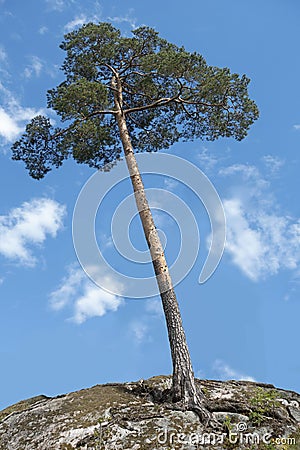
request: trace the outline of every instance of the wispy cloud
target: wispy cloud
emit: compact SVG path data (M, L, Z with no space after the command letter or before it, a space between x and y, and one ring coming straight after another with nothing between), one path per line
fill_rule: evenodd
M65 212L65 207L52 199L46 198L40 198L23 203L20 207L12 209L7 215L0 216L0 254L6 258L26 266L34 266L37 261L31 250L33 246L41 245L46 239L48 235L55 237L58 231L62 229L63 225L63 219Z
M281 213L279 207L269 191L269 182L265 180L255 166L234 165L219 171L224 175L240 175L243 181L240 190L237 186L235 194L223 201L227 223L227 239L226 248L233 261L251 280L256 281L275 274L284 269L295 270L300 262L300 220Z
M273 175L277 175L279 171L285 163L285 160L277 156L271 155L266 155L262 157L262 160L270 174Z
M179 186L179 182L176 180L170 177L168 177L164 179L164 185L168 190L173 191Z
M87 23L97 23L103 20L102 11L102 5L97 1L95 1L90 4L88 3L81 4L77 4L77 11L78 11L73 20L69 21L64 27L65 32L70 32L79 27Z
M7 54L3 46L1 44L0 46L0 60L1 62L5 62L7 59Z
M129 24L132 28L136 28L137 19L133 16L134 12L133 8L132 10L131 8L128 13L124 15L114 16L113 17L109 16L108 19L109 20L114 23L121 24L121 23L125 23Z
M151 337L151 330L155 321L160 320L164 317L164 311L163 313L162 303L160 298L152 298L146 300L144 308L144 313L137 318L130 322L128 328L130 336L132 337L135 344L139 345L145 342L150 342L152 338Z
M139 321L135 321L130 324L129 326L130 332L132 335L136 344L141 344L148 336L149 327L148 326L144 321L140 320Z
M121 296L117 296L102 289L92 282L81 268L77 264L69 267L67 275L62 281L59 287L50 294L50 307L55 310L60 310L69 306L72 310L71 320L78 324L81 324L91 317L100 317L104 315L109 311L115 311L123 304L124 300ZM115 282L112 276L109 281L113 291ZM98 276L98 280L101 286L101 280Z
M216 376L222 380L227 380L231 379L235 380L254 381L256 380L252 377L248 375L243 374L240 372L232 368L227 364L223 361L219 359L218 359L214 362L213 366L213 370L216 374Z
M76 7L76 14L74 18L67 23L64 27L65 32L70 32L79 27L85 24L90 22L95 23L102 21L108 21L113 23L119 25L123 24L128 25L132 28L136 28L137 24L137 20L134 16L134 10L131 8L126 14L120 15L103 17L102 8L101 4L97 1L91 2L85 2L84 4L74 1L74 7ZM53 3L52 8L58 11L62 11L64 9L63 0L46 0L50 3Z
M203 146L195 152L195 158L200 167L200 169L204 171L205 174L215 175L218 169L221 165L225 165L227 160L230 158L231 152L229 147L225 148L224 152L221 154L217 153L213 148L209 147L209 148Z
M38 31L39 33L39 34L43 35L47 33L48 31L48 27L44 26L41 26Z
M62 12L66 7L70 6L73 2L73 0L45 0L46 2L47 7L51 10Z
M31 56L30 60L30 64L26 67L24 71L24 75L26 78L30 78L34 75L37 77L39 77L44 66L44 64L42 60L39 57L35 56Z
M300 130L300 124L297 124L293 125L293 128L296 130Z
M4 80L10 79L10 73L8 72L9 60L6 50L3 45L0 44L0 72L2 80L6 79Z
M236 175L237 174L244 178L242 179L248 180L255 179L256 182L259 182L259 185L265 184L266 182L265 180L261 178L259 170L256 166L244 164L233 164L233 165L221 168L219 171L219 175L226 176Z
M219 159L211 152L205 147L202 147L198 152L196 155L197 160L200 164L201 168L207 172L215 168L219 163Z
M97 236L97 237L99 241L101 250L106 251L104 250L110 249L114 247L114 243L113 238L109 235L105 233L102 233Z

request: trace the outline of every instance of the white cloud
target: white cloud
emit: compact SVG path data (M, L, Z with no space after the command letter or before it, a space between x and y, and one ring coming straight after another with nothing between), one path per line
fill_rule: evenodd
M64 277L59 288L50 294L50 306L55 310L60 310L67 306L77 294L77 292L80 287L86 276L83 270L81 270L77 267L71 266L68 271L68 276Z
M17 121L12 117L1 107L0 108L0 135L4 138L6 142L12 142L18 135L21 131L23 129L19 126Z
M89 318L97 316L100 317L107 313L109 311L116 311L122 303L122 299L114 295L103 290L94 284L93 286L85 286L85 288L82 296L77 299L75 305L75 310L73 318L75 322L79 324L82 323Z
M31 247L42 244L46 239L48 234L54 238L63 225L63 217L65 213L65 207L52 199L44 198L40 198L23 203L20 207L12 209L8 214L0 217L0 254L7 258L28 266L34 266L36 263L36 259L32 253Z
M73 31L75 28L80 27L86 23L87 23L90 21L86 15L85 14L81 14L73 19L73 20L67 23L64 27L65 31L68 32Z
M260 173L255 166L236 165L220 170L221 175L241 175L243 183L241 188L236 188L236 192L229 198L223 201L227 224L227 236L226 249L231 256L233 261L251 280L256 281L276 274L281 270L295 270L300 262L300 221L289 216L281 214L278 206L269 191L269 183L261 177Z
M227 228L227 237L226 248L231 255L234 263L251 279L256 280L259 276L261 272L261 266L264 265L264 245L261 240L261 235L259 231L251 228L246 217L240 201L237 199L224 200L224 208L226 216Z
M231 255L234 263L253 281L257 281L278 273L279 271L284 269L293 270L297 269L300 261L300 221L296 221L287 216L276 215L262 209L254 211L251 211L244 208L239 199L224 200L224 206L227 222L227 238L226 249Z
M297 124L293 125L293 128L297 130L300 130L300 124Z
M227 364L223 361L218 359L214 362L213 367L213 369L217 376L222 380L227 380L232 379L236 380L253 381L254 383L255 379L253 377L243 374L233 369Z
M40 114L44 111L28 107L22 107L19 102L9 90L5 88L0 81L0 95L2 98L2 103L3 105L0 109L0 137L2 137L2 143L6 144L14 141L23 130L25 123L31 119L36 115Z
M108 292L100 288L89 279L83 270L76 265L72 265L68 270L68 275L63 279L59 288L50 294L50 306L55 310L60 310L67 306L71 306L73 311L71 320L78 324L85 322L88 318L97 317L101 317L109 311L115 311L123 304L124 299L121 297ZM112 277L110 277L110 283L113 291L115 282ZM101 277L97 277L98 284L101 285ZM105 276L107 282L107 275L102 275Z

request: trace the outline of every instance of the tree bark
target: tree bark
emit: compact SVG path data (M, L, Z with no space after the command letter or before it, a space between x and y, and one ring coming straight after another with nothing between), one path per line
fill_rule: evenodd
M203 395L200 389L196 390L194 375L191 361L178 303L161 242L152 215L146 196L142 179L136 160L126 122L126 118L122 110L122 92L120 84L115 78L115 105L117 110L116 117L126 161L130 176L137 206L146 239L150 252L164 311L166 322L173 366L172 389L172 398L173 402L180 402L184 409L190 409L195 410L203 421L209 420L209 413L202 404Z

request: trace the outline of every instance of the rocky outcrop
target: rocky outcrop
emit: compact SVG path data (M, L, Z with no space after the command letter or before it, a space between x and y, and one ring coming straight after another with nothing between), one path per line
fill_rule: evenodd
M41 396L18 403L0 412L0 450L46 450L97 449L106 450L116 449L129 450L210 449L248 449L273 450L300 449L300 395L294 392L277 389L271 385L248 382L203 380L200 385L204 393L206 406L212 413L218 425L202 425L194 412L177 410L175 405L162 401L171 385L171 377L162 376L130 383L98 385L91 388L52 398Z

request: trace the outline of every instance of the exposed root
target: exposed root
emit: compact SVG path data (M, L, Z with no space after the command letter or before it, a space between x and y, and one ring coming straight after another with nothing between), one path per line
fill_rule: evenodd
M137 385L134 391L140 396L147 397L154 402L163 405L168 410L182 411L183 412L190 411L194 412L205 429L207 428L215 430L215 431L222 430L222 424L217 421L213 416L211 408L205 398L203 393L199 390L199 386L192 385L192 389L186 389L180 392L182 397L178 401L174 393L173 385L171 388L163 389L155 388L146 384L144 380ZM191 385L184 385L184 388L189 387Z
M198 417L201 423L206 430L208 428L216 430L214 431L222 430L223 425L215 419L210 411L206 407L200 399L198 403L191 401L187 403L183 401L178 402L166 405L166 409L182 411L191 411L195 413Z

